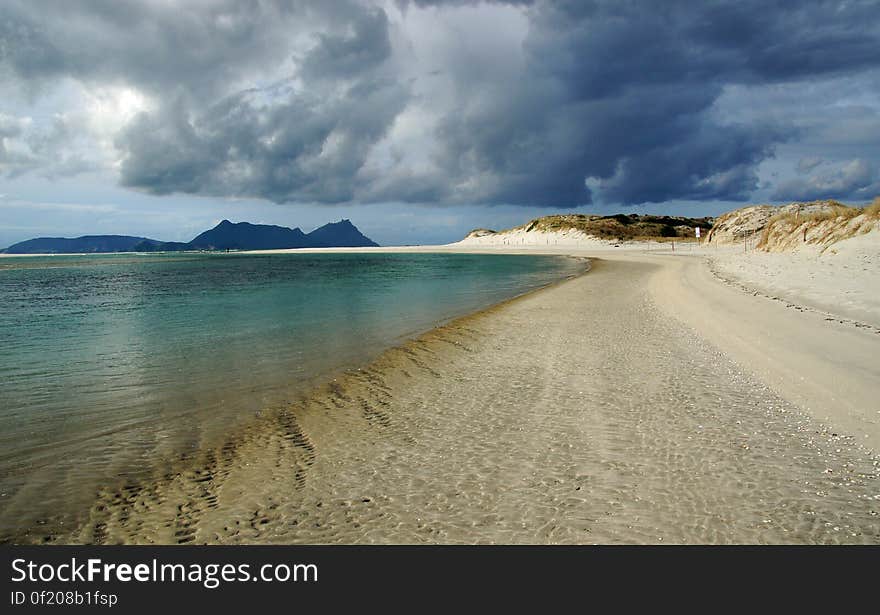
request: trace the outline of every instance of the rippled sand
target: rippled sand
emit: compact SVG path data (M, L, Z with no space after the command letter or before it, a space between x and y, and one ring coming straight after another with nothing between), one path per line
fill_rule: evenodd
M270 410L220 448L192 454L153 481L122 485L102 492L81 528L36 528L26 541L132 543L880 543L880 461L850 435L836 433L790 405L683 324L667 316L652 301L649 281L660 265L623 259L594 262L590 274L458 321L386 354L365 369L346 375L290 407Z

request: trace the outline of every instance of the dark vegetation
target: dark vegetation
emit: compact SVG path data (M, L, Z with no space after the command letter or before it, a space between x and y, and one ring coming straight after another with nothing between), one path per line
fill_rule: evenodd
M524 230L559 231L573 229L604 239L629 240L655 238L694 237L694 227L701 227L704 231L711 228L713 221L711 217L694 218L675 216L628 214L618 214L605 216L577 214L547 216L536 219L523 226Z

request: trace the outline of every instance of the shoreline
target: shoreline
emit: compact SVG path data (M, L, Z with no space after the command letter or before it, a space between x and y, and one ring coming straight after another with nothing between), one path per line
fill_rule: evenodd
M520 255L529 256L549 256L568 259L577 263L575 272L567 274L554 281L523 291L473 312L454 314L436 321L428 328L409 332L392 345L379 352L365 362L348 360L340 362L334 368L304 380L302 384L290 397L301 400L323 395L335 387L336 382L368 368L389 353L401 351L438 330L456 326L461 322L488 313L533 294L552 288L589 272L591 264L589 259L580 255L558 254L540 255L524 250ZM262 422L263 417L279 418L278 408L263 408L258 414L258 420L247 419L240 422L234 427L236 435L218 440L214 439L203 441L195 451L181 451L171 459L159 463L147 470L157 481L171 473L184 474L195 472L198 477L200 463L235 447L239 436L243 437ZM58 519L44 518L23 533L13 534L0 534L0 544L54 542L70 530L62 526L71 519L66 515L61 515ZM115 487L109 485L98 493L104 495L112 492L117 498L134 490L149 489L149 481L138 473L130 473L121 478L114 478ZM365 248L371 252L397 252L381 248ZM334 252L334 249L316 248L312 252ZM69 255L44 255L49 256L94 256L90 254L73 254ZM361 251L357 247L343 251ZM43 256L39 255L8 255L13 256ZM251 252L236 253L247 256Z
M694 329L695 313L675 313L692 298L658 295L658 286L688 264L702 266L698 259L619 251L572 250L567 253L595 257L589 274L553 284L457 319L387 351L370 364L348 372L298 400L292 407L268 414L223 445L185 460L183 467L150 483L102 492L83 526L50 541L115 543L472 542L878 542L877 458L861 440L779 395L738 355L707 331ZM527 249L528 254L558 251Z

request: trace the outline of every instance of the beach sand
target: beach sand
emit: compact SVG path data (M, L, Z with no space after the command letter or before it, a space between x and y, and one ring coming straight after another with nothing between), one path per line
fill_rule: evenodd
M151 481L111 486L101 493L80 528L31 534L26 540L56 542L199 543L880 543L880 408L876 401L880 335L725 284L712 274L703 256L560 246L559 251L593 257L590 273L453 322L389 352L367 366L343 375L287 407L269 410L217 449L198 451L171 463Z
M786 252L743 251L740 246L706 250L712 260L715 273L728 281L739 284L769 297L869 325L880 331L880 235L876 232L841 241L821 252L816 246L805 246L802 250Z

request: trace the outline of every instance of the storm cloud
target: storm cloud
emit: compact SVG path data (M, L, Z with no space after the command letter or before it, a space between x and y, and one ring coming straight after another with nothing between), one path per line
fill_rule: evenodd
M868 200L880 194L880 179L875 165L864 159L856 159L839 166L815 166L810 169L811 174L784 182L774 191L773 198L779 200L804 200L849 198L857 200Z
M77 173L103 164L122 186L149 193L258 198L276 202L353 203L512 204L571 207L597 202L627 205L678 200L745 201L762 188L761 168L781 152L789 152L791 178L773 181L772 198L795 199L826 196L870 198L877 185L878 141L832 143L836 128L859 122L861 136L880 129L876 106L838 91L839 115L826 100L810 99L810 89L839 79L860 84L861 94L877 98L880 34L875 2L502 2L350 2L6 2L0 9L0 78L17 99L0 106L0 173ZM761 113L749 100L803 86L803 98L787 100L791 112ZM55 100L54 120L31 126L22 109ZM57 103L74 90L88 113ZM101 158L80 141L87 133L101 144ZM97 112L111 115L114 121L89 121ZM815 160L837 156L827 169Z

